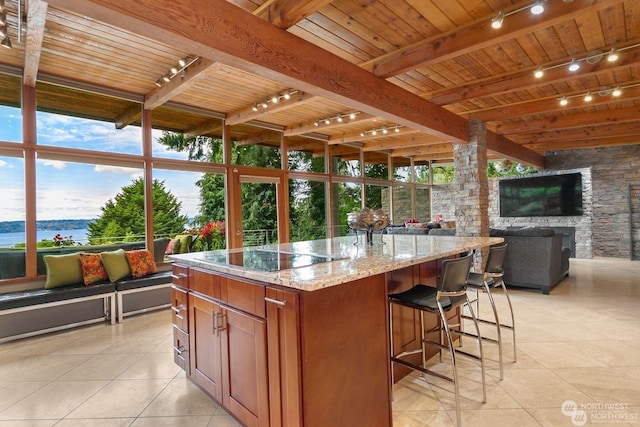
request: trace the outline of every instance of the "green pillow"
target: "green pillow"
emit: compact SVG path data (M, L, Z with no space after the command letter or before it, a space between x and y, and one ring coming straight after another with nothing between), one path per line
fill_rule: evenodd
M188 234L186 235L176 235L175 239L176 237L180 242L178 250L178 253L188 253L192 242L192 235Z
M112 251L106 251L101 253L103 265L108 275L110 281L113 282L131 276L131 271L128 262L126 258L124 248Z
M46 289L72 284L83 283L83 278L80 253L75 253L59 255L44 255L43 258L45 265L47 274L45 284Z

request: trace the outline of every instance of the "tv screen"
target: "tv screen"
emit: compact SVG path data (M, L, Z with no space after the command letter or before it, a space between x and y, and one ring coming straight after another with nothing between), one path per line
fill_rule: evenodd
M582 178L580 173L571 173L573 174L552 175L503 180L499 181L500 211L500 217L525 217L548 216L579 216L583 214L582 199Z

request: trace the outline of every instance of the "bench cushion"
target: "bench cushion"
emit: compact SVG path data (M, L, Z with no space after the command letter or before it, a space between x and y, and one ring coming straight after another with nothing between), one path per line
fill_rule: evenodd
M109 293L115 292L115 283L106 282L87 286L81 283L48 289L34 289L0 294L0 310L5 310L60 301Z
M116 283L116 291L122 291L163 284L171 282L171 272L172 271L168 270L155 273L148 276L143 277L135 279L127 279L121 280Z

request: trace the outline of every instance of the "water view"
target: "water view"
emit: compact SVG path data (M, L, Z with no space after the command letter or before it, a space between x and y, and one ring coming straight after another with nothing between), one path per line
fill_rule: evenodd
M38 242L44 239L52 240L55 235L59 233L62 237L67 237L71 236L72 240L77 243L86 244L87 240L87 229L69 229L65 230L37 230L37 240ZM0 248L9 248L15 245L26 241L24 232L11 232L9 233L0 233Z

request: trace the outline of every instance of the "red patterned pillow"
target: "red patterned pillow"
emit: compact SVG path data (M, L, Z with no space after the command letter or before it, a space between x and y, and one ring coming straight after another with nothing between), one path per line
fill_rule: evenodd
M104 267L99 253L80 253L80 260L84 284L88 285L108 280L108 275Z
M165 255L179 254L180 244L180 240L174 238L169 241L165 250Z
M155 273L157 269L155 262L149 250L145 249L125 251L125 255L131 271L133 278L139 278L149 274Z

